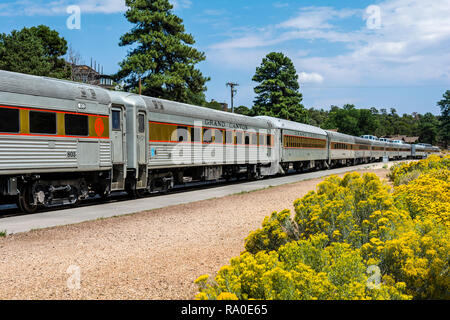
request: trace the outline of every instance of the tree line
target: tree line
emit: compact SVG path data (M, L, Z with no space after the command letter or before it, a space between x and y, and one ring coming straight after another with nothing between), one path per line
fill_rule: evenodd
M173 7L168 0L126 0L127 10L124 17L134 25L132 29L121 37L119 45L131 48L128 54L119 64L119 70L114 76L115 82L123 84L124 90L145 95L217 109L221 109L221 105L216 102L207 102L205 95L209 79L195 66L206 59L205 53L194 48L195 42L194 37L185 31L182 19L173 13ZM297 72L291 59L280 52L270 52L257 68L252 80L257 83L254 89L256 96L252 107L240 106L234 109L236 113L252 116L266 115L313 125L326 129L336 129L340 132L354 135L373 134L379 136L403 135L420 137L421 142L447 146L450 138L450 90L445 93L442 100L437 103L441 109L441 116L436 116L430 113L422 115L418 113L398 115L396 109L362 109L349 104L342 107L331 106L330 110L308 108L303 107ZM40 26L15 30L8 34L0 34L0 69L29 74L65 79L71 79L71 65L64 58L68 49L67 41L55 31L46 26Z

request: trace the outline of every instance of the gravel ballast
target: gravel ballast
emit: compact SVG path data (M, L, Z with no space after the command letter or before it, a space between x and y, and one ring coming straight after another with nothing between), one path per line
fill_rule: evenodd
M193 299L197 289L193 281L202 274L215 275L220 268L244 250L244 240L250 232L260 227L263 219L274 211L289 209L293 211L293 202L315 188L322 178L246 193L112 218L12 235L0 239L0 299ZM388 169L378 169L358 172L373 172L385 179Z

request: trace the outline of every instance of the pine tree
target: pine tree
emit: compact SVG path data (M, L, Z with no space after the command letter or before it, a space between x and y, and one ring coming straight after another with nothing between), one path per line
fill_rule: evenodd
M306 123L308 121L307 112L301 103L302 99L302 94L298 91L300 87L298 81L298 76L292 61L282 53L272 52L263 59L262 64L258 67L252 80L261 83L253 89L257 96L254 102L253 111L256 115L266 115L294 121Z
M182 19L172 13L173 6L167 0L126 0L126 5L129 7L125 15L129 22L135 25L132 30L121 37L120 46L134 46L126 58L120 64L121 68L115 79L124 81L126 91L139 92L139 78L141 78L142 88L142 94L155 97L193 104L203 104L205 100L204 91L206 91L205 83L211 79L202 76L201 72L194 65L206 59L205 55L191 46L195 43L192 34L186 34Z
M26 28L19 30L14 30L9 34L0 34L0 69L3 70L35 75L52 77L62 79L69 79L71 72L70 68L62 57L67 53L67 42L64 38L60 37L58 32L44 25L40 25L36 27Z
M447 90L443 96L443 99L437 103L439 107L440 105L441 110L441 114L440 135L440 139L443 143L445 148L447 148L449 144L450 140L450 90Z

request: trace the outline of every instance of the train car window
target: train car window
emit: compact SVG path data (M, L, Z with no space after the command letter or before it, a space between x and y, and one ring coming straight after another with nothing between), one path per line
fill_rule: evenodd
M257 135L256 133L252 133L251 136L251 144L253 145L257 145L258 143L257 139Z
M174 139L172 139L173 127L173 126L167 124L159 123L155 123L151 122L149 127L150 129L150 139L151 141L162 142L177 141Z
M225 144L233 144L233 132L228 130L225 133Z
M272 142L271 135L267 135L267 146L271 147L272 146Z
M243 144L243 132L239 131L236 131L235 134L235 138L236 136L235 140L236 144L240 145Z
M249 145L250 143L250 137L248 133L245 133L245 145Z
M30 111L29 115L30 119L30 133L41 134L56 134L57 130L56 129L57 126L56 121L56 113L50 112Z
M11 133L17 133L20 131L19 118L19 109L1 108L0 109L0 132Z
M222 130L216 129L215 132L215 143L219 144L223 144L224 142L224 135Z
M205 128L203 130L203 143L212 143L213 141L213 129Z
M75 136L88 136L89 134L89 123L88 116L83 115L65 114L65 133L66 135Z
M265 136L264 134L259 134L259 145L264 146L265 146L266 141Z
M201 142L201 129L196 127L191 127L191 142Z
M140 133L144 133L145 131L145 115L143 114L139 114L138 117L138 132Z
M177 132L178 142L185 142L189 141L189 137L188 128L184 126L178 126L177 128Z
M113 110L112 113L112 130L116 131L120 131L121 129L121 111L117 110Z

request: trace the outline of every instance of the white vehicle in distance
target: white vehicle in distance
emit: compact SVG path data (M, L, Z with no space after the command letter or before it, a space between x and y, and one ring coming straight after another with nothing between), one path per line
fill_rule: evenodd
M379 138L375 136L371 135L365 135L361 136L361 138L375 141L379 141Z

